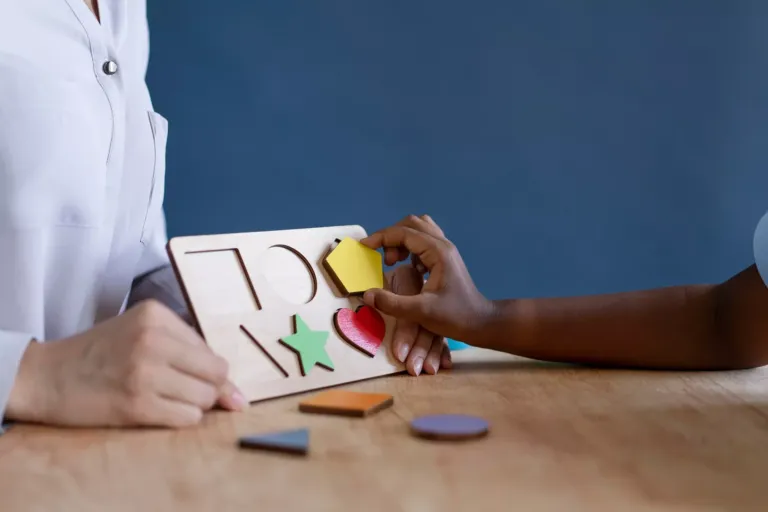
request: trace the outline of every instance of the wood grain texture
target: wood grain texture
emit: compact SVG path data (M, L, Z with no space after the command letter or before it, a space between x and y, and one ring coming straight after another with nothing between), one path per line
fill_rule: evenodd
M212 413L201 427L180 431L152 430L69 430L17 425L0 438L0 491L3 512L182 510L186 512L255 510L361 511L403 511L503 510L591 512L642 511L764 511L768 502L768 395L768 369L725 373L685 373L602 371L547 364L473 350L457 351L455 369L432 376L413 377L398 375L347 385L345 389L394 394L395 405L365 420L301 414L296 408L303 395L255 404L246 413ZM490 436L469 443L441 444L419 439L409 434L409 421L420 415L457 412L482 416L492 423ZM313 447L306 460L238 449L234 444L243 434L310 427Z
M343 296L322 263L337 238L355 242L367 235L361 226L339 226L266 232L180 237L169 240L168 251L199 330L211 348L230 364L230 379L243 393L248 401L252 402L403 372L405 367L392 356L390 348L395 321L383 314L386 330L383 342L372 358L341 338L334 324L335 312L340 309L355 309L363 303L360 298ZM330 333L325 347L334 371L326 371L321 368L308 369L304 377L294 352L280 341L294 333L294 317L300 316L312 330ZM307 303L296 303L289 299L307 298Z

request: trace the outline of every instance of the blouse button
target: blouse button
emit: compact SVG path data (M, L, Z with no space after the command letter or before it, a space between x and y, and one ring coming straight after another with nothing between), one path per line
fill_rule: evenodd
M105 74L110 75L114 75L118 70L118 66L116 62L112 60L108 60L103 64L102 68Z

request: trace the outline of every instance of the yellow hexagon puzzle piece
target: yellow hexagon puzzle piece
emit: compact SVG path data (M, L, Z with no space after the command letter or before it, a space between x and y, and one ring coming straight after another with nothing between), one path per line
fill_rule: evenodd
M343 293L350 295L360 294L371 288L383 288L384 284L383 275L382 257L380 253L365 246L355 239L345 237L331 252L324 261L326 267Z

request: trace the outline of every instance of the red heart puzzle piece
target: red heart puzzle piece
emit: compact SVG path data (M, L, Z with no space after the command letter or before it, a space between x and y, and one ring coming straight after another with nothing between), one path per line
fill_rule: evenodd
M337 330L342 338L355 347L372 357L376 354L384 339L386 331L386 326L384 320L378 311L368 306L361 306L355 311L346 308L338 310L334 316L334 322Z

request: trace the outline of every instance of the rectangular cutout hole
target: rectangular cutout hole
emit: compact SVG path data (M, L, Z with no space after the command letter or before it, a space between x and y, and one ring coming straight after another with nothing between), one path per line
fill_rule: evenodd
M246 272L237 248L227 250L206 251L187 253L185 257L187 270L186 279L188 291L195 302L197 311L205 311L207 315L224 315L228 314L253 312L260 309L260 305L251 281Z

